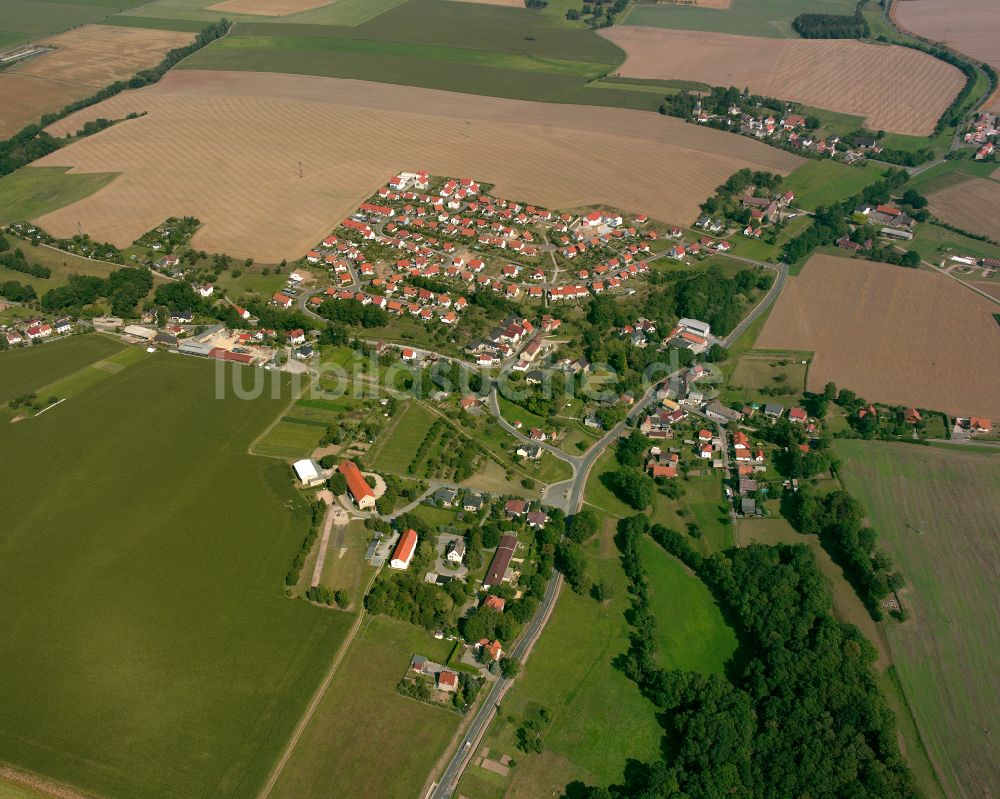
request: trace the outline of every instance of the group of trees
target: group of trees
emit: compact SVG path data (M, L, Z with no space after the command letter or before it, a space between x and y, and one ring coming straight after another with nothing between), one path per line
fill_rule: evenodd
M147 295L153 284L152 274L148 269L126 267L110 273L107 278L89 275L70 275L67 285L51 289L42 296L40 302L43 309L50 312L77 311L101 298L108 298L111 302L111 310L114 315L124 317L135 317L137 304Z
M26 284L22 284L16 281L11 280L0 283L0 297L3 297L13 302L30 302L37 299L37 294L33 286Z
M47 267L37 263L29 262L20 248L16 248L13 252L9 252L10 246L6 238L0 235L0 266L10 270L19 272L36 278L47 279L51 276L51 270Z
M792 21L792 28L804 38L824 39L869 38L871 29L862 14L862 6L865 0L860 1L853 15L841 15L817 13L807 13L801 14Z
M305 596L308 600L319 604L330 605L335 605L341 609L346 609L350 603L350 599L346 591L341 589L333 590L326 586L322 585L311 586L306 592Z
M824 547L841 566L873 618L880 621L883 617L880 602L892 591L898 590L904 583L902 575L892 569L892 562L887 554L876 548L877 534L873 528L864 524L864 510L859 502L845 491L839 490L820 497L804 485L794 496L791 506L791 521L802 533L818 535Z
M652 502L654 482L645 473L635 468L624 466L623 467L601 475L601 479L616 496L631 507L637 510L644 510Z
M759 171L743 168L730 176L725 183L717 187L715 195L710 196L700 207L704 214L715 217L719 215L744 225L750 221L750 209L743 206L742 199L748 195L772 198L780 187L782 179L780 175L764 171Z
M311 504L311 517L309 529L285 579L285 585L290 588L299 582L302 567L319 533L319 529L323 515L323 508L317 501Z
M386 311L371 304L365 305L356 300L336 300L330 299L323 302L317 310L318 314L331 321L344 325L370 328L383 326L389 323L389 315Z
M732 682L724 676L660 669L655 656L655 624L645 600L646 580L638 554L638 539L649 531L661 544L674 538L650 527L647 517L641 515L620 521L618 542L633 598L631 646L619 664L661 711L668 738L663 760L649 764L634 764L624 784L581 792L591 799L678 797L710 799L733 796L878 796L884 799L910 799L918 794L898 749L892 715L879 692L871 670L875 649L856 628L833 620L829 592L809 550L804 545L771 547L754 545L701 558L676 534L682 556L709 588L737 626L744 652Z

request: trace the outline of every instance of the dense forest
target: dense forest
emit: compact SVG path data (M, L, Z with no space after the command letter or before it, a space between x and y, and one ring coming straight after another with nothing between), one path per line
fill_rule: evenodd
M134 316L138 303L147 295L153 284L152 272L145 268L123 268L113 272L106 278L88 275L70 275L68 284L48 290L41 298L41 305L44 310L51 312L72 311L76 312L102 298L108 298L111 303L111 312L117 316L127 317Z
M833 619L830 595L811 553L804 545L770 547L754 545L701 558L679 533L653 524L642 514L620 520L617 539L633 599L630 617L635 630L629 652L618 663L660 710L668 739L662 761L631 765L624 785L585 789L577 785L578 794L592 799L657 798L712 799L778 797L909 799L918 795L896 742L894 719L876 685L871 666L876 656L873 647L856 628ZM646 534L682 558L709 587L740 634L741 649L731 667L731 677L660 669L655 658L655 626L646 597L646 579L638 553L639 540Z
M800 14L792 23L792 28L804 38L821 39L867 38L870 34L870 28L861 11L863 0L858 5L853 15L840 15L817 13L808 13Z

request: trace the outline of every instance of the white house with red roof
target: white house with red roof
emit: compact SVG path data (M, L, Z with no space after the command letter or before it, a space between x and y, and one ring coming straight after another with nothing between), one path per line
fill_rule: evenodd
M292 307L294 300L286 295L279 292L276 292L272 297L271 303L283 308L288 309Z
M393 552L390 562L390 568L401 570L407 569L411 563L417 547L418 539L416 531L411 528L405 531L400 537Z

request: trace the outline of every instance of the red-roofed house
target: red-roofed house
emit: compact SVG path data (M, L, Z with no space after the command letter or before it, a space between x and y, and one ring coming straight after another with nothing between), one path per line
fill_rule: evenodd
M807 415L806 411L800 408L791 408L788 415L791 422L802 423L807 420Z
M458 683L458 677L457 673L447 670L443 670L438 673L437 680L438 689L447 692L453 692L457 691Z
M488 639L484 638L477 643L476 648L488 655L490 659L494 661L499 660L502 656L502 648L499 640L495 640L491 643Z
M489 595L484 600L482 604L485 607L498 612L503 612L505 605L505 599L495 595Z
M415 552L418 540L417 533L412 529L408 529L400 536L390 561L390 568L401 570L407 569L411 562Z
M286 309L291 308L293 304L293 299L281 293L275 293L272 297L272 303Z

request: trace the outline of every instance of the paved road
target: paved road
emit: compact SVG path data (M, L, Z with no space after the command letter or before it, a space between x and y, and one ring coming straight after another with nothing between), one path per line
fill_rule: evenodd
M783 262L777 265L770 264L737 256L729 256L730 258L775 271L777 276L767 294L734 329L722 342L723 346L730 347L770 306L775 300L783 287L788 275L789 265Z

